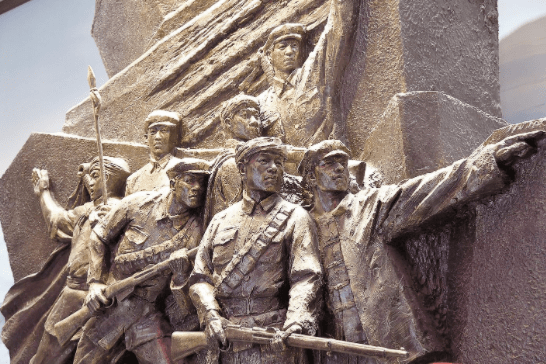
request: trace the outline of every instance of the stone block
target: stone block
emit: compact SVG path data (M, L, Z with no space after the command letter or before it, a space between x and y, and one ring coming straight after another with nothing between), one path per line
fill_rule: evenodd
M0 180L0 218L15 282L28 275L37 272L58 243L49 238L38 198L34 195L32 181L32 168L47 169L51 180L51 190L59 203L64 207L78 183L77 171L80 164L89 161L98 154L96 140L66 135L61 133L55 134L33 133L30 137ZM148 161L148 152L146 147L142 145L104 141L104 155L125 158L134 172Z
M366 16L362 15L351 64L346 71L347 84L342 94L343 117L346 121L351 150L358 150L379 121L390 100L395 94L417 91L441 91L496 117L501 117L498 54L498 42L497 1L439 0L372 0L367 2Z
M394 95L375 128L365 142L360 158L378 170L383 177L385 183L394 183L445 167L457 160L467 157L495 130L507 125L506 121L487 114L476 108L441 92L413 92Z
M448 283L450 308L446 321L453 335L451 345L455 361L463 363L537 363L544 360L546 344L546 323L543 318L546 314L546 272L544 264L546 260L546 175L546 144L543 140L539 145L539 153L528 160L516 164L514 170L515 180L505 192L477 206L475 223L467 226L469 233L467 238L455 242L450 247L449 278ZM517 124L518 128L509 127L497 132L498 136L546 128L546 118L536 121ZM496 142L495 137L486 143Z

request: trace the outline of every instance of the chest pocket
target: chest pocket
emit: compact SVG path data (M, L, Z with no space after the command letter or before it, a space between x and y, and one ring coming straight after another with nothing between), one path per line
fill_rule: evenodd
M234 226L219 232L216 236L213 243L213 257L212 261L215 266L222 266L228 263L233 258L234 243L236 239L238 230Z

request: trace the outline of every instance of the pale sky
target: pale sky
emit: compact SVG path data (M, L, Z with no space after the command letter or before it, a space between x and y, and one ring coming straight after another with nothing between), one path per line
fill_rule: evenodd
M0 175L2 175L27 139L31 132L57 132L61 131L66 111L86 97L89 91L86 78L87 66L91 65L96 73L98 86L106 82L107 76L98 52L90 33L95 4L95 0L33 0L0 16L0 130ZM546 14L546 0L498 0L500 29L499 36L504 37L522 25ZM3 238L0 232L0 301L13 282ZM7 351L3 345L0 348L0 364L9 363Z

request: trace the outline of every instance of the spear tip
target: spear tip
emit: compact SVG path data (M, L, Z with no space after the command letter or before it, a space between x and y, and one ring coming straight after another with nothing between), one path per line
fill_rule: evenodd
M87 81L88 79L89 86L91 89L96 88L96 79L92 68L90 67L92 66L88 66L88 70Z

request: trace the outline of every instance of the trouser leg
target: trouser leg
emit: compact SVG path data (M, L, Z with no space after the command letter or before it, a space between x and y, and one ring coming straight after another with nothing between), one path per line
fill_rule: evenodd
M109 355L108 351L96 345L85 335L83 335L79 342L77 346L76 352L74 360L74 364L102 364L106 363Z
M170 358L171 346L171 337L161 337L145 343L134 348L132 351L136 356L140 364L171 364L172 362Z
M77 341L71 341L61 347L56 337L50 334L45 330L42 337L37 351L31 360L29 364L46 364L53 363L64 364L70 357L76 348Z

